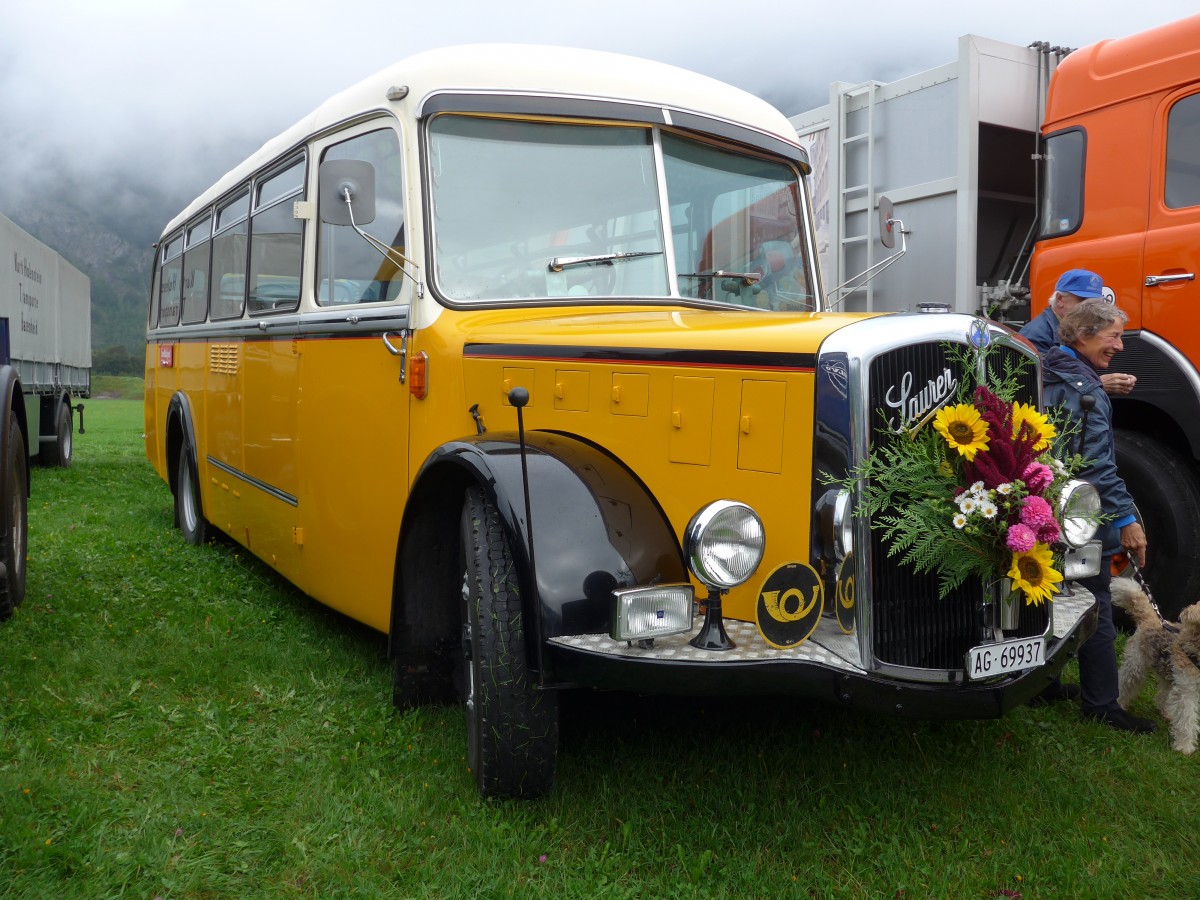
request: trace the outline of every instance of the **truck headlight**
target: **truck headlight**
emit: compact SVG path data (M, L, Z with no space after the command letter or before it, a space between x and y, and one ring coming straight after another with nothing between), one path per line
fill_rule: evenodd
M1059 499L1059 509L1063 540L1071 547L1082 548L1093 538L1099 527L1099 518L1102 514L1100 498L1096 489L1085 481L1071 480L1064 487Z
M743 503L727 500L720 500L707 505L692 518L685 531L685 550L690 570L701 583L708 587L722 590L734 587L749 579L761 562L765 548L765 533L762 521L750 507Z

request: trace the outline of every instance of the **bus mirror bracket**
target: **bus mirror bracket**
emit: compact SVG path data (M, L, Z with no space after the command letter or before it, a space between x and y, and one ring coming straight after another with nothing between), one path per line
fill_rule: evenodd
M902 220L894 217L893 203L885 195L878 198L878 213L880 241L885 248L890 250L895 248L895 236L899 233L901 245L899 250L843 282L828 293L837 298L830 305L830 310L836 310L851 292L845 289L859 281L854 289L860 288L905 254L907 250L906 235L911 232L906 229Z
M342 160L327 160L321 163L318 174L318 195L320 218L323 223L338 226L348 226L387 259L396 264L399 271L414 282L417 299L424 296L422 281L407 270L411 262L397 250L364 231L361 226L373 223L376 213L375 168L367 161L346 159Z

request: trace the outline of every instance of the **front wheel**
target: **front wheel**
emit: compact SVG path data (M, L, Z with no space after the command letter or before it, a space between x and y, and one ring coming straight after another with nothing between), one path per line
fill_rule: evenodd
M467 491L461 519L463 652L461 693L465 708L469 764L482 796L529 798L545 795L553 788L558 741L558 705L556 693L539 690L529 669L519 582L507 537L495 504L474 486Z
M203 514L193 453L189 445L185 441L180 448L176 471L175 510L176 522L187 544L198 545L205 543L208 536L208 524Z
M1118 470L1135 502L1147 536L1147 563L1144 573L1164 616L1177 621L1179 612L1200 594L1200 568L1195 557L1200 541L1200 482L1192 463L1158 441L1128 430L1116 429L1115 436Z
M25 442L17 417L11 414L8 421L8 456L3 462L3 474L9 485L8 499L0 509L0 558L5 570L0 577L0 621L8 619L24 599L26 577L28 493L28 460Z

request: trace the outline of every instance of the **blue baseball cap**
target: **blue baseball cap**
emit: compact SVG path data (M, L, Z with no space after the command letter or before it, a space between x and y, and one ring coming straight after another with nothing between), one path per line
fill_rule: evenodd
M1104 298L1103 281L1099 275L1086 269L1072 269L1064 273L1059 279L1054 290L1071 294L1083 299Z

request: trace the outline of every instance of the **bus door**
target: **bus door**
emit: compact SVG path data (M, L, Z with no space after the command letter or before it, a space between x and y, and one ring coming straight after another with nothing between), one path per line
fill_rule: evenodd
M364 123L314 145L314 157L320 164L346 162L365 179L353 208L354 222L332 215L326 197L319 196L315 233L316 310L302 317L300 346L303 363L300 396L300 517L306 569L303 585L310 595L382 631L387 631L400 521L409 484L409 385L402 378L402 349L412 350L408 336L412 283L403 272L406 243L405 195L400 142L391 120Z
M304 197L306 160L299 155L255 180L251 196L245 290L246 319L241 320L243 338L236 347L241 359L230 375L228 406L230 424L240 427L240 473L221 473L232 491L230 534L291 580L299 578L303 559L294 533L297 526L298 488L296 453L301 360L296 341L300 298L305 222L294 215L295 204Z
M1144 252L1143 277L1143 327L1167 339L1181 350L1193 364L1200 366L1200 330L1194 327L1200 312L1200 91L1196 84L1170 96L1162 103L1155 125L1155 163Z

